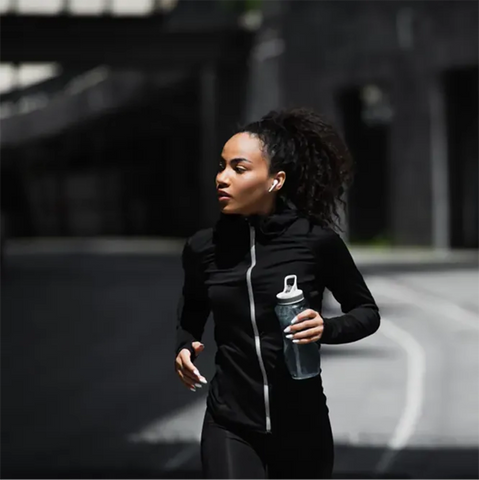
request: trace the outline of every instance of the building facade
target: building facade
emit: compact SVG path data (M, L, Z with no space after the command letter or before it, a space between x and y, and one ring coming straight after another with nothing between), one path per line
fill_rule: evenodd
M429 245L440 248L455 247L478 248L478 41L478 3L460 1L419 1L401 2L351 1L289 2L283 32L286 47L282 67L282 75L285 105L308 104L322 112L341 128L356 161L356 181L349 195L348 227L351 239L357 241L383 240L394 245Z

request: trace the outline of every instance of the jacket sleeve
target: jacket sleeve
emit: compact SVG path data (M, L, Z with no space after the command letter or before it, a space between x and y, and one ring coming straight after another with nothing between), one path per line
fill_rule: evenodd
M320 342L326 344L340 344L354 342L370 335L378 330L380 323L380 313L375 301L344 242L336 232L332 232L332 237L328 239L325 253L326 281L325 286L333 295L340 305L343 315L330 318L324 318L324 330Z
M184 281L177 308L176 349L176 356L183 348L187 348L191 353L193 360L195 356L192 346L192 342L201 340L206 322L210 312L210 306L206 287L201 270L201 265L198 259L198 255L194 253L191 247L190 240L188 240L184 247L182 255L182 265L184 273Z

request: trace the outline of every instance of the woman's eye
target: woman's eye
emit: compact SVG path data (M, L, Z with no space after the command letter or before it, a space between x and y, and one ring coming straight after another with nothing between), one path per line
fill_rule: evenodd
M240 167L236 167L235 170L237 173L241 173L240 174L245 172L247 170L244 168Z

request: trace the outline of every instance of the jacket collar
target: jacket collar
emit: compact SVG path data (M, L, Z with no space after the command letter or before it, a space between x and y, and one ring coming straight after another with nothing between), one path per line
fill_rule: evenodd
M246 228L250 225L263 235L267 237L273 237L281 234L300 216L297 207L289 200L278 197L275 210L271 215L260 215L258 214L247 216L236 214L225 214L221 213L215 228L217 233L224 232L234 234Z

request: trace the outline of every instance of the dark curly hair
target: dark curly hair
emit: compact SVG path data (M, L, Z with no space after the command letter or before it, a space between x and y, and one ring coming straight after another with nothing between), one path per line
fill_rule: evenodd
M347 147L333 127L318 114L310 109L296 108L287 110L269 112L259 120L248 124L238 129L236 133L247 132L258 137L263 145L263 154L270 162L270 173L274 174L282 170L286 173L286 180L278 195L290 200L296 205L299 212L311 220L323 226L338 227L340 218L338 207L345 204L342 195L352 182L353 170L352 159Z

